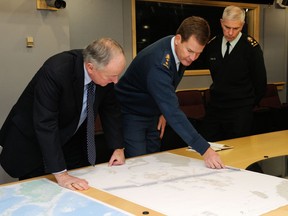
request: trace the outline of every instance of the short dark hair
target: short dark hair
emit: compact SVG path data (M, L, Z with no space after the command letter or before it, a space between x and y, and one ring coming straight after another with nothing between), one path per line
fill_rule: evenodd
M203 18L196 16L192 16L183 20L176 32L176 34L180 34L182 39L182 43L184 41L188 41L188 40L192 35L195 36L196 40L202 45L206 45L210 38L210 27L207 21Z

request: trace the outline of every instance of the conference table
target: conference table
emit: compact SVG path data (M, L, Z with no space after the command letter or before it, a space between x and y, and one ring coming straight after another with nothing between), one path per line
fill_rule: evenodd
M246 169L250 165L256 162L263 160L280 156L288 155L288 130L280 131L250 136L221 141L219 143L228 145L234 148L225 150L218 152L220 155L223 162L228 165L233 166L240 168ZM172 153L200 159L203 159L200 155L195 152L190 152L185 148L181 148L179 149L171 150Z
M234 148L223 150L218 152L225 165L236 168L245 169L250 165L261 160L271 158L288 155L288 129L283 131L280 131L257 135L221 141L219 143L231 146ZM120 209L133 215L166 215L154 209L145 206L113 194L98 188L92 187L89 189L79 193L114 207ZM167 151L167 153L174 155L183 156L195 159L203 159L198 153L191 151L187 148L180 148ZM288 200L286 204L260 215L271 216L280 216L288 215ZM55 182L54 176L50 175L12 183L0 185L0 189L4 186L18 184L44 178ZM81 173L81 169L89 169L87 168L82 168L75 171ZM131 160L136 159L132 158L126 161L126 163ZM151 155L157 155L157 153ZM96 167L102 165L97 165ZM288 189L287 194L288 196Z

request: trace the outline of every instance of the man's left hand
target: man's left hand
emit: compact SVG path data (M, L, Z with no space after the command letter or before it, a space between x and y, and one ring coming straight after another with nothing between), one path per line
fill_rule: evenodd
M163 137L166 125L166 120L162 114L159 118L158 125L157 124L157 129L160 130L160 139L164 138Z
M121 165L125 163L125 161L124 148L122 149L118 149L114 150L114 151L109 161L108 166L119 165Z

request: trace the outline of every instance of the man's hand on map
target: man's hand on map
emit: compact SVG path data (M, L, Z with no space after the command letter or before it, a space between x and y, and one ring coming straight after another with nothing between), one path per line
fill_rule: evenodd
M67 171L65 171L65 172L57 174L54 174L55 177L59 185L65 188L67 188L71 190L85 190L89 189L89 186L87 181L83 179L82 179L69 175Z
M216 169L220 169L225 167L223 163L220 158L219 154L214 151L210 146L205 153L203 155L204 160L207 167L210 168Z
M114 151L109 161L108 166L119 165L121 165L125 163L125 161L124 148L122 149L118 149L114 150Z

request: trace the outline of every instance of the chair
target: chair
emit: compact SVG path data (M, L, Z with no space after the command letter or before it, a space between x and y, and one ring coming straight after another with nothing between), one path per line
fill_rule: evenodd
M95 122L95 135L102 134L103 132L102 125L99 115L97 115Z
M104 132L102 126L101 120L99 116L98 114L95 120L95 134L96 152L96 164L105 163L109 161L112 154L113 154L113 150L108 146Z
M260 109L262 107L266 107L270 108L281 109L282 107L282 106L278 93L277 86L274 84L267 84L266 91L265 95L264 96L261 100L259 104Z
M274 84L267 84L266 91L264 96L260 101L258 106L254 108L254 129L253 133L255 134L264 133L281 130L288 129L288 108L286 104L282 104L279 97L278 92L277 86Z
M181 110L184 112L188 119L197 131L198 130L199 130L201 126L201 122L205 115L205 108L203 99L201 91L197 90L180 90L176 92ZM161 141L162 142L161 147L161 151L165 151L177 148L185 147L188 145L182 139L173 129L170 125L166 125L165 132L163 137Z
M176 92L181 110L184 112L189 119L200 120L201 120L204 118L205 114L205 107L203 97L201 91L197 90L181 90Z
M210 88L206 89L203 91L203 95L205 107L207 107L210 101L210 89L208 89Z

